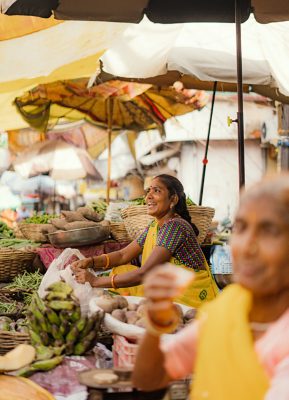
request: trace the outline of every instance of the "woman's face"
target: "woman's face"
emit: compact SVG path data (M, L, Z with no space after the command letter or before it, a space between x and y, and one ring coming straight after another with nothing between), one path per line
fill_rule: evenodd
M147 190L147 193L145 199L146 203L148 207L148 214L155 217L159 219L163 217L171 210L172 200L169 195L169 191L159 178L154 178L150 186Z
M234 280L238 283L250 290L257 296L262 296L271 295L289 289L289 228L288 217L285 219L281 210L274 206L274 200L268 196L255 199L248 199L244 201L239 210L236 217L231 242L234 273Z

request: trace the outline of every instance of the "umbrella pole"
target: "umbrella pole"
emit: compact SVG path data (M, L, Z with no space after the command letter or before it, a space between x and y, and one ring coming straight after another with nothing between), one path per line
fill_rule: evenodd
M199 201L199 205L202 205L203 194L205 178L206 171L206 167L208 162L207 156L208 152L210 137L211 130L211 126L213 114L217 85L217 81L214 82L212 101L211 106L211 107L209 123L207 136L204 159L202 160L203 165L202 176L200 192Z
M112 137L111 139L112 133L112 107L111 100L109 97L108 101L108 105L107 109L108 115L108 130L107 128L108 134L108 155L107 174L107 180L106 197L106 201L108 205L110 201L110 196L111 176L111 145Z
M237 64L237 81L238 103L238 110L237 114L238 128L238 149L239 171L239 191L245 184L245 168L244 145L244 131L243 108L243 88L242 65L242 57L241 34L241 0L235 0L235 13L236 35Z

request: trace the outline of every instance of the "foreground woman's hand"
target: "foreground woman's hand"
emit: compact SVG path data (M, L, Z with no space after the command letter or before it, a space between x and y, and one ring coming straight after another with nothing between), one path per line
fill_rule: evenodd
M167 264L156 268L147 275L144 281L144 285L145 295L148 300L147 307L148 315L152 322L160 326L164 326L170 325L172 321L176 319L177 314L177 310L173 303L173 299L179 294L179 288L176 283L175 275L166 269Z

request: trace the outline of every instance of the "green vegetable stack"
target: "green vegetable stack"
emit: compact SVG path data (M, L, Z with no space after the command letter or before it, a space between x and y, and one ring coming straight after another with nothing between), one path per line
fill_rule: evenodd
M89 204L89 207L93 209L93 210L99 214L104 215L105 215L107 207L107 203L106 202L101 200L96 200L98 201L94 201Z
M14 236L13 230L10 229L4 222L0 220L0 239L6 239L13 238Z
M30 240L22 239L16 239L12 238L8 239L1 239L0 237L0 248L8 248L18 250L16 249L21 249L29 247L30 248L34 248L39 247L40 244Z
M30 224L47 224L51 222L49 220L60 217L57 215L51 215L47 214L39 215L36 214L31 217L27 218L23 220L23 223Z
M54 365L55 359L59 361L62 355L79 355L83 354L91 348L96 342L97 336L103 317L103 312L98 312L89 317L81 317L80 307L78 300L73 294L72 288L64 282L56 282L47 289L48 293L43 300L36 294L33 297L28 312L28 323L30 330L30 335L32 344L36 349L38 361L30 366L28 372L24 372L25 376L31 369L39 368L39 362L45 365Z

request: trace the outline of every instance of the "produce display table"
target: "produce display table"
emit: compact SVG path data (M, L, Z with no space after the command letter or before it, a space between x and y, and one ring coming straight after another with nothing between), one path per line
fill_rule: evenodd
M130 388L126 391L122 391L100 390L89 388L79 383L78 377L78 373L95 367L96 357L91 355L89 356L75 356L65 357L65 358L61 365L48 372L38 372L29 378L48 391L54 396L56 400L122 400L163 400L167 389L158 390L153 392L143 392Z
M109 252L117 251L127 246L130 243L126 242L122 243L114 241L108 241L100 244L87 246L82 246L77 249L86 257L97 256L106 253L111 253ZM64 249L57 248L50 245L44 245L41 247L36 249L37 253L39 256L41 261L47 269L52 262L56 258L61 254Z

